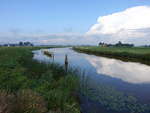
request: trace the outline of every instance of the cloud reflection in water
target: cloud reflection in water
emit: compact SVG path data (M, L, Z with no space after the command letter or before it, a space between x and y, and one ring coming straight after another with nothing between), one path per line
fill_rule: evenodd
M129 83L139 84L144 83L150 83L150 66L144 65L144 64L128 62L124 62L119 60L106 58L102 57L92 56L93 57L87 56L86 57L86 58L92 65L93 66L96 68L97 73L102 74L115 78L117 78Z

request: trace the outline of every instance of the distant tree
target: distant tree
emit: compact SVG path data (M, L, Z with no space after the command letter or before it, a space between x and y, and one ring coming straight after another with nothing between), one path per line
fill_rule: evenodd
M120 41L117 43L121 45L123 43Z
M134 44L122 43L120 40L118 43L114 44L109 44L101 42L100 41L99 46L104 47L134 47Z
M30 42L24 42L24 46L32 46L34 45Z
M122 46L122 42L120 40L119 42L114 45L118 47Z
M23 42L19 42L19 46L23 46L25 44Z
M104 43L100 42L99 45L100 46Z
M103 42L101 42L100 41L99 46L106 46L107 44Z
M114 45L117 47L134 47L134 44L123 43L120 41L116 44Z

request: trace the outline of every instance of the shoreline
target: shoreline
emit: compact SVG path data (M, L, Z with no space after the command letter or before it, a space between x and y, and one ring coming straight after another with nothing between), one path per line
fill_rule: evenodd
M96 51L89 47L90 48L79 47L76 47L72 48L72 49L78 52L89 54L99 56L110 58L113 58L128 62L142 63L143 64L150 65L150 54L137 54L126 52L119 52L103 51L98 50L100 51L96 50L98 51Z

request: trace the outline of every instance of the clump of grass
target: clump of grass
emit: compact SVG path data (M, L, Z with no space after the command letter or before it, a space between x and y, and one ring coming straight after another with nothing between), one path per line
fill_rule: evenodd
M13 111L13 106L15 102L14 98L15 98L13 94L10 94L3 90L1 91L0 92L0 113L12 113Z
M19 92L13 93L9 93L5 91L0 91L0 113L45 113L47 112L46 103L42 96L41 96L38 94L30 90L24 90Z
M46 106L47 104L43 97L37 93L32 91L33 90L21 90L23 91L19 91L17 94L16 99L16 104L15 108L16 108L14 112L17 113L28 113L26 112L31 113L45 113L49 110L47 110L47 106Z

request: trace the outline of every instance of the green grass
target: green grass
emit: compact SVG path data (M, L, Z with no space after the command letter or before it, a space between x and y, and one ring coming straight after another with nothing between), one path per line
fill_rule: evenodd
M49 112L58 113L80 113L80 109L78 101L78 94L77 96L78 88L78 79L75 72L73 70L69 70L67 73L64 69L64 67L57 64L48 64L40 63L37 61L32 59L33 55L31 51L37 49L41 49L41 47L1 47L0 50L0 110L4 110L1 112L10 113L45 113ZM44 47L47 48L49 47Z
M109 57L113 58L117 58L125 61L132 61L139 62L150 65L150 48L135 47L131 48L125 47L102 47L94 46L88 47L88 46L86 47L74 47L74 51L75 50L82 52L89 53L89 54L93 54L101 56Z

